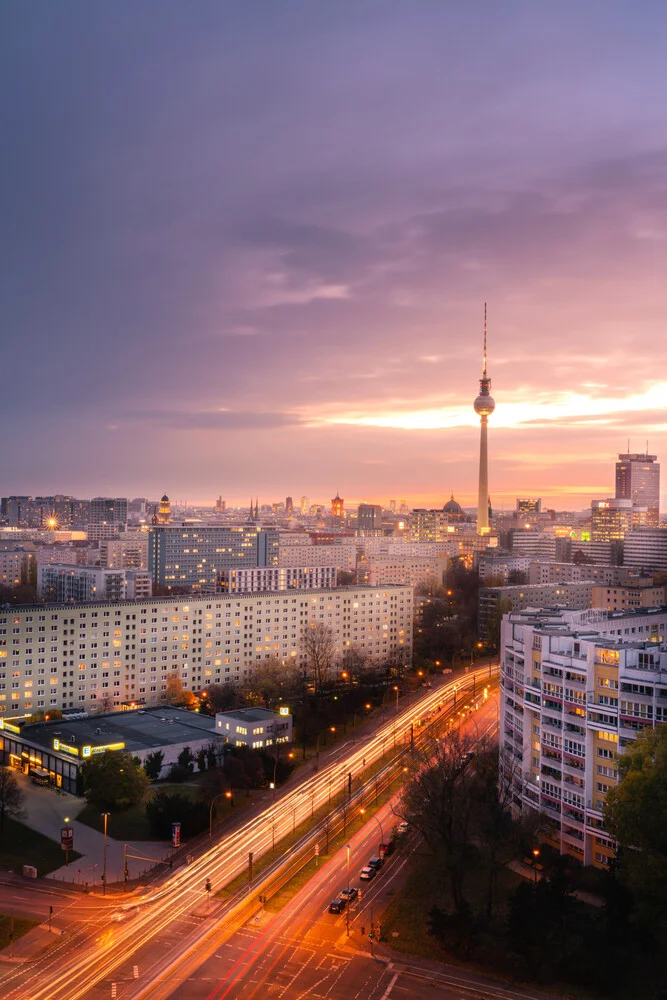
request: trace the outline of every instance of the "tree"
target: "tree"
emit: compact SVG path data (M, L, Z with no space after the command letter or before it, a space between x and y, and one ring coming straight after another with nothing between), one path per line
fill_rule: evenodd
M272 657L251 668L249 679L242 689L247 704L261 705L268 709L272 708L276 703L288 697L294 692L295 684L295 676L294 671L289 665L285 665L278 657Z
M208 768L211 769L215 768L219 762L219 749L222 753L222 747L211 742L206 749L206 756Z
M472 794L474 770L470 765L473 743L472 739L461 733L457 727L447 731L437 743L423 750L424 766L419 768L404 792L400 815L419 831L433 853L437 864L448 878L455 909L459 912L464 905L464 879L477 853L471 843L473 799Z
M202 747L198 751L196 757L197 765L200 772L206 771L207 759L207 752L206 748Z
M167 676L167 683L164 698L167 704L184 707L188 709L192 709L198 705L198 700L192 691L184 689L181 679L177 673L172 673Z
M510 571L508 575L508 585L528 585L528 574L524 571L515 569Z
M164 759L164 752L159 750L146 755L143 766L147 775L151 781L156 781L160 776Z
M12 769L6 766L0 766L0 838L3 834L6 815L19 820L23 814L24 794Z
M324 623L313 623L305 631L302 640L302 646L307 659L308 670L314 681L316 691L321 691L334 665L335 655L335 643L332 629Z
M195 758L189 746L185 746L180 752L177 759L179 766L188 770L191 774L194 769L194 764Z
M642 919L656 929L666 923L664 902L667 897L667 724L643 730L618 759L620 782L607 793L605 812L605 827L618 842L621 877L636 897Z
M181 835L187 838L198 834L208 827L209 816L207 804L200 800L194 800L184 792L162 789L152 796L146 805L146 815L153 835L162 840L170 840L172 833L172 823L181 822Z
M222 685L218 684L209 685L207 689L202 692L200 699L200 711L204 714L213 716L218 712L223 712L247 706L246 699L239 686L232 682L226 682Z
M136 766L130 753L125 751L106 751L89 758L82 767L84 793L89 802L103 810L111 811L125 809L141 801L150 782L145 770Z
M337 575L337 581L336 585L340 587L355 585L357 582L357 573L354 571L338 570Z

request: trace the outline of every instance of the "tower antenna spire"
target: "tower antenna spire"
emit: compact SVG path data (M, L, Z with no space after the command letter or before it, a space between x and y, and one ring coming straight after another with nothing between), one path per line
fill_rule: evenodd
M485 301L484 308L484 321L483 344L483 374L484 378L487 374L487 304Z

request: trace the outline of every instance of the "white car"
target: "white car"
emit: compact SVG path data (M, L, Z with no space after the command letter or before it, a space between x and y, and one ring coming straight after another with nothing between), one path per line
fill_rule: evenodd
M403 834L407 833L409 829L409 825L406 821L402 821L398 826L397 830L399 834Z

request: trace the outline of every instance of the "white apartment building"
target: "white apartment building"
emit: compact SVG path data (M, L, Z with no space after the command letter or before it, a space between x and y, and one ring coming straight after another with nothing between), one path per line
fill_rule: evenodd
M178 674L186 688L198 692L209 684L243 680L258 661L276 656L302 673L308 667L301 637L314 623L331 627L337 658L354 648L378 666L400 658L405 665L412 661L413 592L411 587L388 586L380 588L346 587L316 591L294 591L250 595L155 598L132 602L23 606L0 611L0 712L12 716L55 707L64 709L109 710L133 703L155 704L164 699L169 674Z
M340 571L354 571L356 563L356 545L354 539L348 539L344 542L332 544L283 545L282 536L278 548L278 566L295 568L310 567L328 567L333 566Z
M286 706L280 713L263 708L253 707L253 708L233 710L215 715L215 734L234 746L249 746L253 749L262 749L281 744L289 745L292 741L292 718Z
M380 555L367 562L360 561L357 566L358 581L374 586L389 584L406 584L414 588L424 584L434 583L440 586L444 585L446 574L450 565L449 556L420 557L412 556Z
M506 614L502 624L501 652L500 771L512 785L514 808L519 812L529 809L543 812L554 820L554 842L560 849L585 863L605 867L614 855L614 845L604 828L603 811L608 789L618 782L617 757L642 728L667 721L667 607L645 610L611 612L592 610L576 612L551 609Z
M110 570L103 567L80 565L54 564L45 564L38 566L37 579L37 596L49 602L88 602L96 600L116 601L126 598L126 586L124 570Z
M250 593L274 591L316 589L336 587L337 571L334 565L309 567L244 567L220 571L220 582L222 589L228 593Z

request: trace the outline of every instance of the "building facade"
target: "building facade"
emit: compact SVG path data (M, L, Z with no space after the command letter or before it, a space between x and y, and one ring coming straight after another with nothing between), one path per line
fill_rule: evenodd
M591 541L596 542L610 542L623 540L626 534L631 531L633 524L633 500L623 498L619 499L610 498L602 501L593 501L591 505Z
M635 507L648 509L645 524L650 527L658 527L660 516L659 508L660 502L660 466L656 460L657 456L645 453L619 454L619 460L616 464L615 491L616 498L630 500Z
M591 607L593 581L578 581L543 585L510 585L498 587L480 588L479 595L479 628L480 636L485 639L490 638L490 629L500 607L506 606L507 610L518 611L529 608L552 607L560 606L570 609L583 609Z
M291 664L301 677L308 666L303 643L303 634L315 624L327 625L332 631L336 658L341 660L348 651L357 650L376 666L398 661L412 663L412 587L388 586L380 588L348 587L314 591L289 591L270 594L152 598L144 601L74 605L22 606L0 611L0 713L15 716L51 708L105 711L131 704L156 704L166 699L167 677L175 673L186 688L197 693L211 683L246 680L255 664L274 657Z
M64 603L69 602L89 602L97 600L118 601L126 598L126 580L124 571L95 566L55 564L43 564L38 567L37 578L37 596L48 602Z
M210 592L216 588L221 571L236 568L278 565L279 532L277 528L263 528L255 524L238 525L182 525L152 526L148 533L149 567L155 585L167 588L181 587Z
M256 750L276 747L279 752L281 745L289 746L292 742L292 717L287 706L278 712L262 708L241 709L215 714L215 732L218 737L236 746L248 746Z
M657 527L653 528L635 528L625 537L623 545L623 564L627 567L646 571L659 570L667 570L667 529Z
M652 577L647 580L638 580L631 584L621 586L605 585L593 586L592 591L592 608L603 608L610 611L632 608L647 608L665 605L666 587L653 586Z
M336 587L337 571L335 565L327 566L301 567L275 567L237 568L220 571L220 586L223 591L229 593L253 593L271 591L318 589Z
M507 614L502 624L501 655L500 762L501 782L510 782L515 811L537 810L552 818L555 846L586 864L607 867L614 855L614 844L604 828L603 812L607 793L618 781L617 757L643 728L667 721L667 647L664 643L667 607L647 611L605 612L566 612L553 610Z
M366 504L359 504L357 511L357 522L356 526L358 531L382 531L382 508L380 505Z

